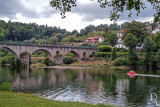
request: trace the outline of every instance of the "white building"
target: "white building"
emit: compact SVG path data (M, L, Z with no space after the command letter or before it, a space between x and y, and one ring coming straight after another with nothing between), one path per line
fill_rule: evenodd
M89 37L91 38L87 38L83 41L86 43L87 42L94 43L92 44L97 43L102 43L104 41L104 37Z
M119 30L121 31L117 32L118 40L118 42L116 46L118 48L126 48L123 43L123 40L122 39L125 32L125 30Z

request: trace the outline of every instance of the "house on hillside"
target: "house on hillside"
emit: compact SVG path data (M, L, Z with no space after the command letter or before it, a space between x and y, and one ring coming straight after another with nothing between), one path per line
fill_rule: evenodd
M146 31L152 32L152 26L143 27L148 30Z
M86 38L84 41L84 43L88 43L87 42L94 44L95 43L102 43L104 41L104 37L89 37L91 38Z
M122 39L125 32L125 30L119 30L121 31L117 32L118 40L118 42L116 46L118 48L126 48L123 43L123 40Z
M156 26L155 30L152 31L153 34L156 35L156 33L160 31L160 24L157 26Z
M117 32L118 40L118 42L116 46L118 48L126 48L127 50L127 47L123 44L123 40L122 39L124 35L125 31L126 30L119 30L121 31ZM137 52L138 51L141 51L142 49L142 44L140 43L138 43L136 47Z

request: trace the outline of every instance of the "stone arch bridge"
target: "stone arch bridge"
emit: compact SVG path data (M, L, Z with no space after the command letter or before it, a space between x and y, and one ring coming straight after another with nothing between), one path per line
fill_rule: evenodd
M34 45L18 44L0 44L0 48L1 47L8 49L9 51L13 53L14 57L14 58L18 58L19 59L24 63L29 65L29 55L31 55L35 52L41 50L45 51L47 54L50 60L54 61L55 63L60 64L62 63L63 56L69 52L72 52L74 54L78 61L81 61L81 59L86 58L87 58L93 53L98 50L97 49L97 48L82 47L66 46L62 46L54 45L56 46L50 45ZM61 56L62 57L57 57L57 56Z

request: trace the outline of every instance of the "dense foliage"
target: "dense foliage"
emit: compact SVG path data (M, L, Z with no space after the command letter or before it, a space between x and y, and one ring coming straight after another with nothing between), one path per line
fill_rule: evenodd
M145 65L148 69L149 67L150 65L151 67L154 57L153 59L153 55L152 52L155 46L155 42L151 39L153 38L147 38L144 40L143 49L145 53L145 59L144 57Z
M0 41L8 40L9 42L9 40L14 41L19 41L30 40L32 38L41 39L46 36L50 37L53 36L54 32L55 34L59 33L59 38L60 40L61 38L60 36L66 36L70 34L70 33L65 30L66 29L62 29L55 27L49 27L46 25L47 26L41 25L40 26L35 23L26 24L24 23L16 22L12 22L10 21L6 22L2 20L0 20ZM63 35L60 35L61 33ZM55 36L57 36L56 34Z
M70 56L65 56L63 59L63 63L66 64L70 64L77 61L76 60L76 59Z
M4 82L0 84L0 91L10 91L11 90L10 85L8 82Z
M112 31L108 31L106 35L106 32L103 36L105 37L105 41L111 46L113 47L117 44L118 40L117 34L113 33Z
M114 60L114 65L117 66L124 66L128 64L128 60L125 58L120 57Z
M135 48L138 43L138 41L136 37L131 33L129 33L129 35L128 33L126 37L125 35L124 41L124 45L130 49L131 50Z
M116 48L113 48L112 51L111 56L111 60L115 60L117 57Z
M98 49L100 52L111 52L112 50L112 48L106 45L101 45L103 46L99 46Z

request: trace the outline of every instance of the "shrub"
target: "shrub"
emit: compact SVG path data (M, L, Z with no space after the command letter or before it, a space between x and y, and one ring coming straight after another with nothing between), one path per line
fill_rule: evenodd
M3 82L0 86L0 91L10 91L11 90L10 85L8 82Z
M123 66L127 65L128 60L125 58L120 57L114 60L114 65L117 66Z
M76 59L70 56L65 56L63 59L63 63L66 64L70 64L77 61L76 60Z
M112 50L112 48L106 45L102 45L104 46L99 46L98 49L100 52L111 52Z
M54 65L54 64L47 56L44 60L44 64L47 66L49 66Z
M17 58L15 61L15 66L19 68L21 64L21 61Z
M138 61L137 62L137 66L144 66L144 60L140 60Z
M111 53L109 52L95 52L95 57L100 57L104 58L105 57L106 58L110 58Z
M75 57L73 53L72 52L68 52L65 56Z
M88 43L84 43L80 46L88 47L91 47L92 46L91 43L87 42Z
M127 49L123 48L117 48L117 52L127 52Z
M116 49L115 47L112 51L111 56L112 61L113 60L117 58Z
M4 58L2 58L0 62L2 66L3 65L8 64L8 60L5 56Z

